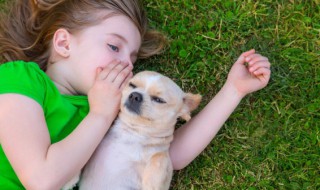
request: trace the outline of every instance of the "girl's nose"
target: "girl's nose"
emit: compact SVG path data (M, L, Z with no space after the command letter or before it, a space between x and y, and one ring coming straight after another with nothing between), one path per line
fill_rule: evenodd
M126 58L121 61L127 63L132 66L133 66L133 63L130 57Z

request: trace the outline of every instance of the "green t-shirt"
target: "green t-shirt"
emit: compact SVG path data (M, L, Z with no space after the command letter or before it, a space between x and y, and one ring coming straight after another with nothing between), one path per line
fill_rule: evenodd
M36 63L20 61L15 61L2 64L0 66L0 94L13 93L21 94L31 98L37 102L42 106L44 112L45 118L50 135L51 143L54 143L59 141L71 133L80 122L87 114L89 110L88 100L86 96L79 96L61 95L56 87L49 77L40 69ZM0 143L0 189L8 190L23 189L24 188L14 172L6 157Z

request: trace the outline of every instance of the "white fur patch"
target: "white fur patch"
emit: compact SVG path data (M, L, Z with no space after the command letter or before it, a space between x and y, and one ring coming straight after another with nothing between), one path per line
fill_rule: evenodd
M157 75L156 76L152 76L148 78L148 81L146 81L146 89L145 87L146 90L150 88L149 87L153 85L153 83L158 82L156 81L160 80L161 77Z

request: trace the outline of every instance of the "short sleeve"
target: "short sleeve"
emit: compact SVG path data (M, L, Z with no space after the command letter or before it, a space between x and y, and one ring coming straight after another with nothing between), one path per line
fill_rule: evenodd
M44 103L46 83L44 81L48 78L46 74L42 71L36 63L32 62L16 61L8 62L0 65L0 94L13 93L24 95L33 99L37 102L43 107L43 103Z

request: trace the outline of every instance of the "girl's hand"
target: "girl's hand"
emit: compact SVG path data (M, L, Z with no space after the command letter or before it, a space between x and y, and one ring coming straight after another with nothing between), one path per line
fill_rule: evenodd
M270 70L270 63L267 58L260 55L261 54L256 54L254 49L253 49L246 52L242 53L238 59L234 64L231 69L228 75L228 79L227 80L226 85L230 85L234 87L237 91L239 95L243 97L249 93L256 91L263 88L267 85L270 78L271 71Z
M101 115L110 119L115 119L119 111L121 96L121 91L128 81L132 76L132 71L133 67L127 63L117 61L113 61L113 62L109 64L104 68L98 68L95 81L92 87L88 93L88 99L90 107L90 112L96 114Z

